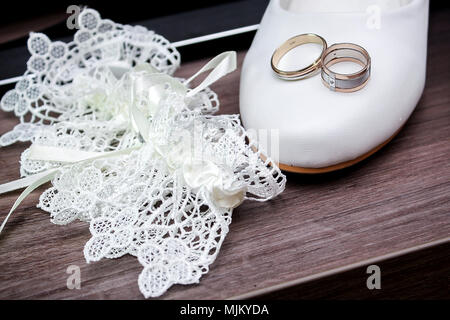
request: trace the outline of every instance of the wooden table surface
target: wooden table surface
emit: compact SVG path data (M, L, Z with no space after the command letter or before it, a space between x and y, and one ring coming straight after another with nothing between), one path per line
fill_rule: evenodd
M431 13L430 22L428 72L426 89L418 106L404 128L395 139L375 155L355 166L339 172L316 176L287 174L288 181L286 191L269 203L247 202L235 210L229 233L215 262L197 285L175 285L164 295L162 299L204 299L252 297L373 263L381 260L449 242L450 226L450 13L445 11ZM57 226L50 223L48 215L35 207L43 187L29 196L15 213L0 236L0 299L143 299L136 281L142 269L136 258L130 256L86 264L82 250L90 235L86 224L78 222L65 226ZM239 72L235 72L213 86L221 100L221 113L238 113ZM0 184L19 177L19 155L28 144L17 144L0 150ZM71 264L81 267L81 290L70 290L66 288L67 269ZM0 197L0 213L2 220L19 194L15 192ZM11 115L0 111L0 134L8 130L18 121ZM207 59L184 64L177 75L187 77L205 63ZM245 56L242 51L239 56L239 66Z

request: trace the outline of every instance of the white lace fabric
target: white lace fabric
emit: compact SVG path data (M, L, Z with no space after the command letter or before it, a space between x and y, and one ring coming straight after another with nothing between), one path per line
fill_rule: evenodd
M28 177L57 167L51 187L41 195L38 207L50 213L51 221L56 224L65 225L77 219L88 223L92 238L85 244L84 253L87 263L105 258L118 258L128 254L136 256L143 267L138 282L141 291L145 297L157 297L165 293L172 285L197 283L213 263L228 232L233 209L246 199L261 201L272 199L284 190L286 179L271 159L263 156L255 143L242 126L237 115L212 115L219 107L217 96L207 88L191 96L182 81L168 76L179 62L179 54L164 39L140 27L122 26L100 18L94 10L85 10L80 16L81 29L76 33L73 45L80 57L88 53L100 52L94 63L89 61L79 66L68 57L63 64L53 57L46 56L45 61L55 59L39 77L45 80L36 86L44 93L39 99L47 102L36 108L36 99L27 101L26 110L34 116L32 122L24 122L1 138L3 146L20 140L32 140L32 146L23 153L21 159L21 174ZM37 160L32 156L34 146L86 153L108 154L119 150L127 152L86 161L67 163L63 161ZM58 43L41 42L44 36L32 34L29 44L33 62L39 52L61 52L53 48L63 46ZM7 93L1 103L3 109L15 110L28 89L20 92L18 83L15 89ZM136 48L136 42L147 43L150 38L157 45L136 56L129 47ZM128 66L117 75L111 65L118 61L128 61ZM70 81L63 84L57 80L70 69ZM136 109L145 121L140 122L133 116ZM99 41L104 29L110 35ZM108 39L114 40L104 48L101 44ZM33 80L33 71L27 71L26 76ZM59 116L49 118L56 109Z

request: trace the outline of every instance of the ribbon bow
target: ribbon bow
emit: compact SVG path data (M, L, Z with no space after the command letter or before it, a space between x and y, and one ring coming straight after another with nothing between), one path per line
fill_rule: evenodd
M166 85L169 84L172 89L186 98L192 97L224 76L236 69L236 54L233 50L218 55L210 61L191 77L182 83L178 80L168 75L158 72L150 66L136 68L137 73L131 75L131 103L126 106L125 113L130 119L130 124L142 139L144 143L138 146L110 152L92 152L38 145L32 145L29 152L29 160L36 160L60 162L62 165L85 164L95 160L104 159L129 154L134 150L139 149L147 143L153 143L149 119L149 112L156 109L166 93ZM233 208L241 203L245 195L245 188L230 179L232 173L228 172L209 160L188 158L184 160L182 165L184 180L194 190L205 187L212 199L218 206ZM50 181L57 175L59 168L54 168L40 173L0 185L0 195L11 191L25 188L13 205L11 209L0 227L0 234L11 215L24 199L33 191L40 186ZM134 93L147 91L147 104L144 109L134 102ZM186 86L204 72L212 70L204 80L196 88L190 89ZM145 78L141 77L143 71L147 74Z

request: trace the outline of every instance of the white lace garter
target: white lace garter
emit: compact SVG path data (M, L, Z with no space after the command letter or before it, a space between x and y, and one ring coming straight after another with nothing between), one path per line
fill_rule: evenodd
M2 108L15 111L23 123L2 137L3 146L19 140L31 140L33 145L22 154L21 167L23 178L0 186L0 193L25 188L7 218L27 195L39 186L51 180L52 186L41 195L38 206L49 213L54 224L67 224L77 219L88 222L92 238L85 244L84 253L87 262L130 254L137 257L143 268L138 280L139 288L145 297L159 297L174 284L196 284L214 261L228 231L233 209L246 199L264 201L274 197L284 190L285 178L273 162L261 154L256 144L242 127L237 115L211 115L218 107L217 97L207 87L237 67L235 52L225 52L213 59L187 81L169 75L179 63L179 55L166 40L140 27L124 27L100 18L94 10L85 10L80 16L81 29L76 34L74 43L63 47L67 50L71 46L77 49L60 60L51 53L58 43L50 43L44 35L31 34L29 42L33 62L42 53L44 66L39 74L32 61L24 78L29 80L27 85L22 81L2 99ZM202 72L210 72L199 86L191 89L187 86ZM30 88L37 88L39 94L30 98L28 94ZM101 27L105 23L112 27L104 34ZM98 52L97 58L80 58ZM30 122L25 120L25 113L31 113ZM127 64L118 69L117 62ZM86 43L79 38L93 40Z

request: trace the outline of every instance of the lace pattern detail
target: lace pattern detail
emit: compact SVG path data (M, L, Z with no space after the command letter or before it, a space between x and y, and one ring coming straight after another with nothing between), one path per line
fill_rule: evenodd
M73 42L67 43L59 41L52 42L44 33L31 33L28 43L28 49L31 55L27 63L27 70L21 79L16 84L15 88L7 92L0 101L0 108L5 111L14 113L22 123L0 137L0 147L12 144L18 141L29 141L33 135L33 127L37 125L46 125L84 114L86 110L79 110L74 106L73 85L74 80L82 74L87 74L97 67L110 67L117 75L139 64L148 63L161 72L172 74L178 67L180 63L180 56L178 52L167 40L142 26L136 26L122 25L100 17L97 11L90 9L84 9L79 16L80 29L75 33Z

